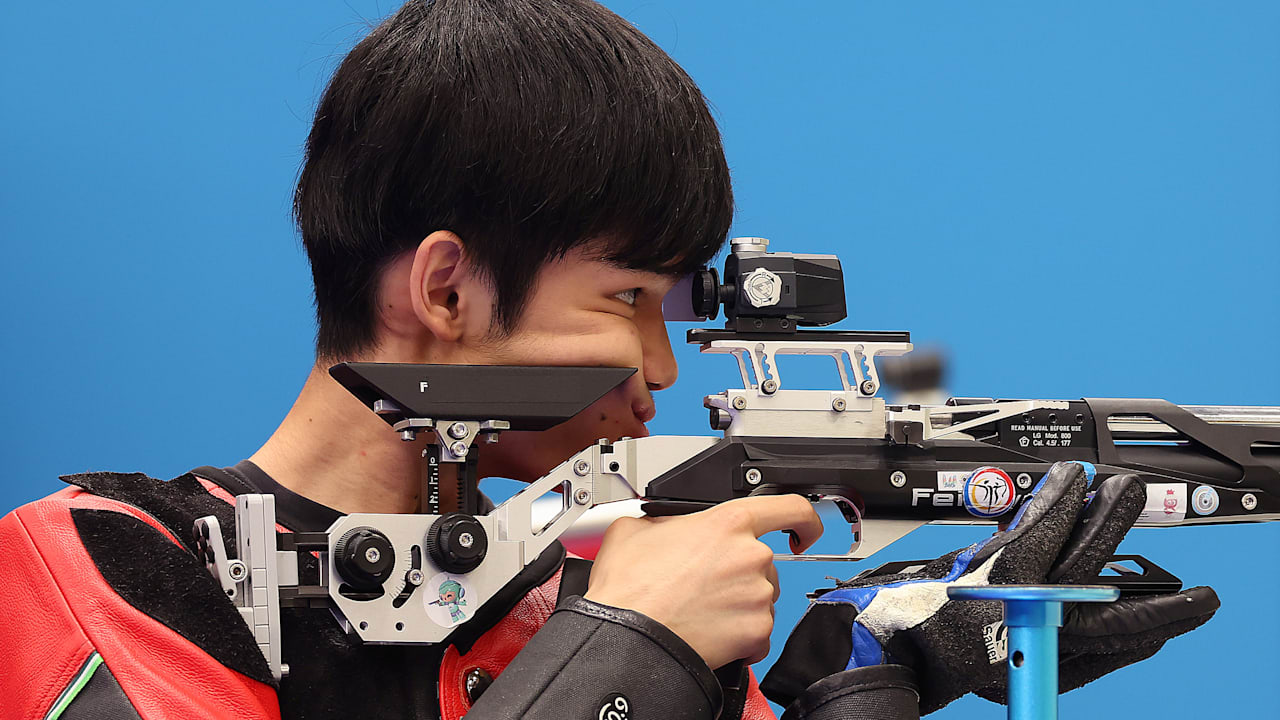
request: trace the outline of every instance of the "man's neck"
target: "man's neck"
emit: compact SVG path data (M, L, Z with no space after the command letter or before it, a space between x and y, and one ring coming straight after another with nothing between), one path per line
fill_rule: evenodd
M405 442L382 420L330 377L325 369L317 365L310 374L297 400L278 428L262 447L249 458L279 483L303 496L344 513L402 513L418 511L421 489L422 453L428 434L422 433L417 441ZM456 491L447 496L442 493L453 483L442 483L441 511L446 512L457 507Z

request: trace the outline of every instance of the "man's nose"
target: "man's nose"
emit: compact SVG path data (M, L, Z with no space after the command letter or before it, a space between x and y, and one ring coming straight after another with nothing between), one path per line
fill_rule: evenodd
M643 373L650 391L664 390L674 384L678 375L678 366L672 350L665 322L660 318L646 329L643 338Z

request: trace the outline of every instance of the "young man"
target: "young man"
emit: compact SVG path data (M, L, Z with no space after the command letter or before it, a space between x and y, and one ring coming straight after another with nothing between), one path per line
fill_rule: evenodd
M809 546L822 530L810 503L797 496L745 498L688 517L615 522L589 574L567 571L558 544L538 558L443 646L365 646L342 631L326 609L286 608L281 612L286 678L275 683L245 623L192 552L191 522L212 513L229 529L234 494L273 493L281 526L290 531L323 531L342 514L418 511L422 442L406 443L326 373L338 361L634 367L636 375L574 418L545 432L508 432L482 455L481 475L533 480L600 437L642 436L655 411L653 393L674 383L676 372L660 301L679 276L709 261L722 245L733 213L729 177L717 129L695 84L665 54L628 24L588 0L442 0L410 3L371 32L343 61L318 105L294 207L313 271L318 322L317 361L296 403L261 449L233 468L202 467L169 482L103 472L69 477L72 487L0 520L0 604L22 614L0 631L7 664L0 688L18 717L371 717L388 718L526 717L699 718L772 715L752 681L739 693L724 691L711 670L765 657L778 589L771 551L756 538L772 530L793 530L796 549ZM837 696L842 717L913 717L916 693L909 671L880 663L842 673L843 660L815 676L789 676L786 693L801 694L801 714Z
M281 524L291 531L323 531L340 513L418 510L422 443L404 443L325 372L341 359L392 362L636 367L639 372L577 417L544 433L508 433L485 453L481 473L531 481L599 437L642 436L655 411L653 395L677 376L661 313L661 299L678 276L712 259L726 235L732 213L730 181L717 130L697 87L665 54L632 27L595 3L444 0L409 3L373 31L341 64L319 104L296 194L296 214L313 269L319 326L316 364L292 410L259 451L233 469L204 467L166 484L140 476L97 474L68 478L76 487L13 512L0 526L6 546L31 550L0 568L7 580L6 607L29 607L24 623L8 623L3 643L11 658L3 686L25 717L147 717L456 717L482 697L481 717L594 716L615 692L636 708L631 716L712 717L727 701L709 669L766 655L777 584L770 551L756 537L788 528L807 546L821 531L809 503L796 496L743 500L692 517L616 524L578 598L548 622L561 590L562 547L550 550L504 591L507 614L475 619L445 647L364 646L344 634L326 610L285 609L283 651L292 671L275 686L245 626L190 552L191 520L213 512L230 528L228 500L244 492L274 492ZM755 717L770 714L755 687L729 703ZM527 641L522 658L486 687Z

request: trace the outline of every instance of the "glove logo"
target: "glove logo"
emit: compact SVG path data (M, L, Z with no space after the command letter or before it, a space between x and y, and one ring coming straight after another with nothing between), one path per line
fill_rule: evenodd
M982 635L987 652L989 664L999 664L1008 659L1008 628L999 620L983 626Z
M629 700L623 695L619 693L614 693L606 697L602 705L597 713L596 720L629 720L629 711L630 707Z
M1013 481L1004 471L994 467L981 467L974 471L965 482L962 495L966 510L975 517L989 518L1001 515L1012 507L1016 498L1016 493Z

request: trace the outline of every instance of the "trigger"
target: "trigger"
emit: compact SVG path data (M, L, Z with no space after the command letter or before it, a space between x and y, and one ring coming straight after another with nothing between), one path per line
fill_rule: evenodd
M670 500L659 500L642 503L641 509L648 517L663 517L689 514L712 508L717 503L698 501Z

